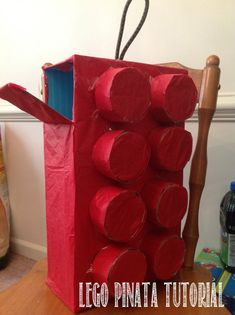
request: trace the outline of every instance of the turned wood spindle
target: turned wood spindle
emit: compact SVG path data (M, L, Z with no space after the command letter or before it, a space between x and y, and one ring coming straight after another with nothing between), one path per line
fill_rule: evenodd
M198 115L198 133L197 142L191 165L189 184L190 193L188 213L183 233L183 238L186 245L186 251L184 267L189 268L193 268L194 262L194 257L199 235L198 220L199 206L202 193L205 183L207 164L207 144L210 125L216 108L216 104L219 85L220 70L219 67L219 58L216 56L210 56L207 60L206 66L203 71L201 87L199 96Z
M42 73L41 78L41 90L40 92L42 96L42 100L47 103L47 94L46 92L47 88L47 84L46 79L44 75L44 73ZM52 63L48 62L43 65L43 69L48 68L46 67L52 66Z

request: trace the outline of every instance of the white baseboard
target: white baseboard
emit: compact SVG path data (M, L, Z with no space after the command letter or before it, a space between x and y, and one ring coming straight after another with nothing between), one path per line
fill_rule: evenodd
M24 240L13 238L11 238L11 250L14 252L27 257L35 260L39 260L45 258L47 254L47 248L44 246L43 246L33 243Z

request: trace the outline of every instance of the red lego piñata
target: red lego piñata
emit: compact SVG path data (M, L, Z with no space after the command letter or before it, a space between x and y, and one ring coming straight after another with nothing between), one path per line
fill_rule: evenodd
M106 282L112 295L114 282L138 282L169 279L177 273L183 264L185 248L184 243L180 236L181 221L187 209L187 191L182 185L183 169L192 154L192 135L184 129L184 120L192 116L197 100L197 90L186 71L162 66L115 60L88 57L75 55L64 62L44 68L46 103L42 102L17 85L9 84L0 89L0 97L5 99L44 122L44 136L48 253L48 286L74 311L79 311L79 282Z

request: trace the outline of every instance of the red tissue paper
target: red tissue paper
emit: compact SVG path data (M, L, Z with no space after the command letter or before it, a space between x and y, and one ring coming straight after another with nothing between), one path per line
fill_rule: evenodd
M164 280L169 279L177 273L183 264L185 248L180 235L181 221L187 209L187 191L182 185L183 169L190 157L192 149L192 138L189 132L184 130L184 121L193 113L197 100L197 90L187 71L155 65L74 55L66 61L44 68L45 87L45 103L28 93L25 89L14 84L7 84L0 89L0 97L7 100L26 112L44 122L44 140L48 253L48 285L64 302L73 311L79 312L85 308L79 306L79 282L106 282L112 295L114 282L140 282L158 279Z

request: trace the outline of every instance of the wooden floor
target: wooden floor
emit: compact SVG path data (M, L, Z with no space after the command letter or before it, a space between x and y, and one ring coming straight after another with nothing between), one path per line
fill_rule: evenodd
M35 263L35 261L33 260L17 254L12 253L10 256L10 260L8 266L4 269L0 270L0 292L6 289L12 285L16 283L31 270Z
M44 261L38 262L31 271L16 284L15 284L3 292L0 293L0 314L3 315L71 315L73 314L51 291L45 284L45 280L47 272L47 265L45 259ZM159 305L159 308L127 308L129 309L121 308L114 308L111 306L102 309L98 308L89 310L81 314L88 315L114 314L121 315L190 315L229 315L229 312L221 308L207 309L189 308L191 307L183 308L169 308ZM199 276L200 277L207 278L207 273L202 270L194 270L196 271L183 273L184 278L188 281L187 279L195 279ZM161 293L160 295L160 301L161 299Z

